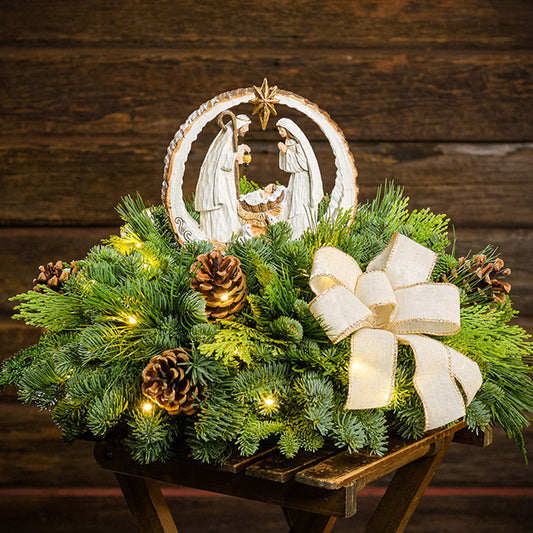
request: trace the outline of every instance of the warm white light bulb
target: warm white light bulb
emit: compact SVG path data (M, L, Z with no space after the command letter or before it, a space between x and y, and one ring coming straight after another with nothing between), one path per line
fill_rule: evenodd
M129 324L133 325L137 324L137 320L135 316L129 316L128 319Z
M136 241L135 246L137 249L141 248L142 244L141 242L137 242Z
M230 294L226 293L222 295L220 299L222 300L220 301L227 301L229 299L229 295Z
M147 402L142 405L142 407L143 411L148 412L152 410L153 409L153 405L150 403Z
M264 403L268 406L270 406L274 405L275 401L274 398L270 397L268 397L264 399Z

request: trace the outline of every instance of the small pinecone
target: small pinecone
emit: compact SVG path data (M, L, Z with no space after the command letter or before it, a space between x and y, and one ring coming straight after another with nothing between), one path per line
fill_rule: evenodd
M193 385L187 376L184 365L178 363L186 363L190 361L188 354L183 349L168 350L152 358L142 373L143 379L142 390L145 396L151 399L159 406L165 409L172 415L183 413L187 415L192 415L199 409L197 404L201 391L198 384Z
M69 275L75 275L78 271L76 262L74 261L68 266L61 261L57 261L56 263L50 262L45 266L41 265L39 268L40 274L32 281L35 285L32 289L38 292L43 292L43 287L48 287L62 294L62 288L65 282L69 279Z
M243 307L246 299L246 279L240 267L240 259L230 255L222 256L221 250L213 250L207 254L203 254L198 257L196 263L192 265L191 272L195 274L191 282L192 288L202 294L206 301L206 312L212 321L219 319L229 319Z
M500 303L504 302L511 289L511 283L499 280L504 276L508 276L512 273L510 268L504 268L504 261L498 257L494 262L487 263L487 256L484 254L478 254L469 259L463 257L459 258L456 269L456 273L461 270L469 272L474 278L473 280L478 292L483 292L487 291L492 296L495 301ZM466 290L471 289L470 285L465 280Z

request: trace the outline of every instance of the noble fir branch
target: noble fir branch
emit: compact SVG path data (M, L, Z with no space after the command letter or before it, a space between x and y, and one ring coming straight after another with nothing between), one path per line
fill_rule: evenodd
M239 240L231 241L226 254L236 256L241 262L241 269L246 278L247 290L249 294L253 294L259 291L264 285L268 281L269 273L275 270L273 262L272 249L268 242L262 238L256 238L243 241Z
M201 323L203 324L198 324L192 327L189 332L189 339L193 346L198 346L202 344L206 344L214 342L216 333L217 333L220 327L213 323Z
M258 405L261 410L264 404L276 408L283 400L291 391L290 368L287 364L281 363L271 363L242 371L236 377L233 382L233 396L242 404Z
M252 309L253 317L259 326L265 328L275 319L281 317L296 318L296 305L299 299L300 291L295 287L291 278L284 274L280 275L272 273L268 282L258 294L252 295L248 298Z
M230 443L221 439L205 439L198 436L193 427L188 426L185 433L185 440L195 460L216 465L222 465L230 456L232 452L232 447Z
M346 448L350 452L355 453L365 446L367 442L365 431L355 411L346 411L341 408L337 408L334 413L333 418L333 424L330 433L330 437L335 446L341 449Z
M194 384L198 383L203 386L207 386L211 383L219 382L223 380L225 375L225 370L221 362L213 358L204 356L194 345L193 348L189 356L190 360L188 372L190 373L191 382Z
M465 419L470 430L475 433L478 434L480 430L483 431L486 427L490 425L492 417L491 416L491 412L486 403L475 397L466 408L466 415Z
M101 396L96 397L88 411L87 420L87 425L92 434L98 437L104 437L110 429L114 428L120 421L124 414L128 406L127 398L122 387L117 387L109 390Z
M328 379L316 372L312 371L307 371L295 381L294 387L295 401L300 403L305 417L322 436L326 436L330 430L333 424L334 408L334 392L332 384Z
M63 395L64 387L64 383L66 376L58 374L51 358L37 361L29 367L19 381L17 385L19 397L22 402L28 404L33 402L43 409L49 408Z
M236 442L238 447L239 453L244 456L250 456L257 452L261 443L272 436L280 433L283 429L283 422L279 420L263 419L257 415L253 414L249 414L241 430Z
M173 455L174 447L174 440L178 436L180 428L175 420L163 410L155 408L149 411L135 410L127 422L130 430L128 436L124 442L134 460L146 464L157 461L163 462L169 459Z
M388 444L388 433L387 422L384 410L380 409L376 409L372 410L362 410L355 412L358 418L366 437L366 447L371 454L382 456L386 453Z
M78 438L88 433L86 424L87 404L83 402L73 400L67 397L60 400L54 407L51 414L52 419L61 430L63 439L66 443L71 444Z
M194 430L198 439L206 441L214 441L218 439L223 441L230 442L235 439L245 421L247 412L245 407L241 403L234 399L232 392L232 381L230 377L226 375L225 379L211 384L206 391L206 397L202 404L199 412L194 423Z

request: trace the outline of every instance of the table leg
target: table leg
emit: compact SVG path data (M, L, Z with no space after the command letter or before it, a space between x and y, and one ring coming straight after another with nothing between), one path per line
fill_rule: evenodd
M135 519L141 533L178 533L178 531L161 490L157 481L140 477L115 472L115 475L122 491L131 513Z
M330 533L332 530L336 522L336 517L322 515L310 512L300 511L283 507L283 511L286 519L290 527L290 533Z
M447 439L443 441L436 453L432 455L427 455L397 470L366 529L366 533L399 533L403 532L432 478L437 468L441 462L453 438L453 432Z

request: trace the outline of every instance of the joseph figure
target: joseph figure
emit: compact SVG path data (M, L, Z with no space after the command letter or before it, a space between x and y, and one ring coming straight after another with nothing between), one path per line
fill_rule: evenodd
M230 241L232 234L241 232L242 228L238 215L238 204L235 180L235 163L242 164L244 151L251 151L247 145L239 145L235 152L233 123L229 122L226 126L226 130L221 130L210 145L201 167L195 195L195 210L200 213L200 228L211 241L217 241L224 243ZM242 114L236 116L236 126L238 135L243 136L248 132L251 121L247 116Z

